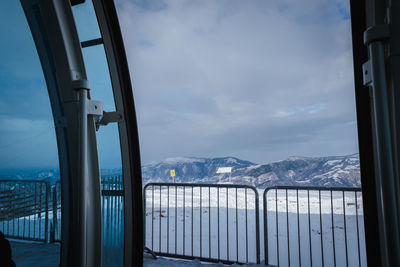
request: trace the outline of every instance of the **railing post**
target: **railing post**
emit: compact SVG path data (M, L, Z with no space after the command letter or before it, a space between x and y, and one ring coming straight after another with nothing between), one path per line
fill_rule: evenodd
M257 264L260 264L260 238L259 213L259 197L257 189L255 189L253 188L255 194L256 216L256 248Z
M269 188L266 188L263 193L263 214L264 218L263 222L264 226L264 261L265 265L268 265L269 258L268 251L268 220L267 215L268 217L267 211L268 213L267 200L267 194L269 190Z
M50 243L55 242L55 234L57 226L57 185L56 182L52 188L52 198L51 196L52 202L52 215L53 215L51 224L50 225Z
M44 241L47 243L49 243L49 239L48 238L49 234L48 229L49 228L48 226L49 222L48 217L49 202L50 188L50 183L48 182L45 183L46 188L45 201L45 227L44 236L45 234Z

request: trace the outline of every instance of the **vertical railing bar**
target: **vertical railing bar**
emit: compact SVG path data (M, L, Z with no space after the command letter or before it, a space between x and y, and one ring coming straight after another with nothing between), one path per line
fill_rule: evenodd
M236 214L236 254L237 262L239 261L238 258L238 251L239 253L238 246L238 207L237 203L238 205L237 190L237 186L235 189L235 197L236 199L235 204L236 212L235 210Z
M228 196L229 192L227 187L226 190L226 207L227 207L226 215L227 235L227 240L226 244L227 250L227 259L229 262L229 209L228 200Z
M154 185L152 185L152 233L151 238L152 236L151 245L153 252L154 250ZM108 200L107 202L109 202Z
M42 217L41 219L42 203L42 185L41 183L39 189L40 187L39 203L39 227L38 231L39 230L38 237L40 240L41 234L41 225ZM13 231L14 230L13 232L15 232L14 227Z
M334 191L330 190L331 204L331 215L332 233L332 239L333 253L334 267L336 267L336 254L335 237L335 229L334 219L333 206L333 192Z
M162 234L161 232L162 230L161 220L162 216L162 203L161 205L162 199L162 187L160 184L159 190L160 188L160 192L159 194L160 198L159 209L160 207L159 214L159 251L162 252L161 244Z
M170 229L169 225L170 213L169 209L170 205L169 196L169 191L170 187L171 186L167 185L167 252L169 255L169 235Z
M310 259L310 263L312 267L313 265L312 256L312 252L311 235L311 231L310 208L310 204L309 189L307 189L308 208L308 222L309 230L308 228L309 238L309 245Z
M259 197L257 189L253 188L254 195L255 201L255 221L256 227L255 231L256 237L256 263L259 264L260 264L260 229L259 220L260 222L259 213Z
M220 203L219 194L219 187L217 187L217 217L218 225L217 229L218 237L218 260L220 260L220 215L219 210L220 212L219 208L220 210L219 201Z
M182 186L183 190L183 233L182 238L183 236L183 255L185 255L185 233L186 235L185 226L186 226L185 219L186 215L185 210L185 202L186 194L186 190L185 186Z
M49 203L48 203L50 192L50 186L49 182L46 182L45 185L46 190L45 199L45 207L46 211L45 214L45 228L44 241L47 242L48 240L48 223L49 215L48 217L49 209Z
M10 187L10 183L7 183L8 187L9 197L8 205L9 209L9 213L7 215L7 233L10 234L10 219L12 219L13 207L13 200L12 202L13 196L13 192ZM36 212L37 208L37 203L36 197L37 199L37 193L35 193L35 195L33 211L34 219L36 215L37 216ZM33 238L35 238L36 237L36 233L35 231ZM37 184L36 183L35 186L35 190L37 186ZM35 227L36 225L36 220L34 220L35 222Z
M35 217L36 215L37 195L37 184L35 184L35 196L34 201L35 203L34 208L33 212L34 210L34 231L33 238L37 237L36 236L36 221ZM12 192L11 190L10 192Z
M279 228L278 223L279 219L278 214L278 197L277 193L278 189L275 189L275 207L276 217L275 215L276 223L276 233L277 237L276 241L277 247L277 263L278 267L280 262L279 245Z
M268 239L269 241L268 234L268 218L267 220L268 214L267 215L268 210L268 206L267 208L268 203L267 198L268 189L266 189L263 193L263 209L264 227L264 257L265 265L268 265L269 263L269 258Z
M300 231L299 214L299 202L298 193L298 189L296 189L296 195L297 211L297 226L298 242L298 252L299 262L299 266L301 267L301 246L300 235Z
M208 230L209 234L209 258L211 258L211 202L210 187L208 187L209 191L208 189L209 197L208 195L209 199L209 226Z
M16 215L17 217L17 236L19 236L20 220L18 212ZM16 204L16 211L20 210L19 209L19 205L21 205L17 202L19 202L17 197ZM21 190L20 188L20 185L18 185L18 190L17 192L19 196ZM40 234L39 237L40 239ZM41 213L41 210L40 211ZM14 232L15 234L15 231Z
M288 189L285 190L286 202L286 224L287 240L288 256L288 266L290 267L291 265L290 244L289 228L288 211Z
M31 215L32 211L31 209L29 213L28 226L28 237L31 238L30 228L31 220ZM31 191L28 193L32 194L32 186L31 186L29 191ZM3 234L4 232L4 221L3 223ZM32 201L32 197L31 196L30 201ZM4 190L4 187L3 188ZM34 199L33 200L34 202ZM31 204L32 206L32 203Z
M116 235L116 240L115 244L118 245L119 245L121 241L121 237L120 233L121 229L121 223L120 225L121 219L120 215L121 205L120 207L121 200L119 196L116 196L115 199L116 204L117 208L116 207L115 211L117 214L117 220L116 225L117 225L115 233ZM119 182L118 175L115 180L116 180L117 184L117 189L115 190L120 190L119 186Z
M5 223L3 220L2 227L2 232L5 233ZM6 189L4 189L5 185L4 183L0 184L2 185L2 191L6 192L9 190L6 191ZM8 211L6 216L5 214L5 219L8 221L7 219L9 211ZM6 194L7 195L5 192L4 196L7 200ZM30 224L30 220L29 219L29 224ZM29 226L29 231L30 229L30 225Z
M114 226L116 225L116 211L115 207L116 203L116 199L115 196L111 196L111 217L109 220L111 225L110 229L111 227L110 234L109 232L111 242L110 242L112 247L113 246L115 245L115 238L116 238L115 234L115 230L116 230ZM112 183L111 184L111 190L115 190L116 187L115 176L112 176L111 179Z
M249 251L248 244L248 214L247 214L248 212L247 207L248 209L247 204L247 188L243 189L245 190L245 215L246 225L245 223L246 227L246 263L248 263L248 255Z
M109 196L106 198L108 199L107 204L108 207L107 212L107 218L106 216L105 221L107 221L107 226L108 224L106 235L106 240L110 240L110 233L112 228L112 224L110 222L110 217L112 217L112 198L113 197ZM109 188L111 188L111 186L109 183ZM112 183L112 181L108 181L111 183Z
M199 230L200 234L200 238L199 243L200 241L200 258L202 258L202 236L203 238L202 233L202 187L201 185L199 191L200 207L200 222L199 226L200 228Z
M323 236L322 219L322 211L321 194L321 190L318 190L319 194L319 205L320 221L320 236L321 250L321 254L322 266L324 266L324 251L323 240Z
M53 215L53 228L54 233L53 238L54 239L53 242L56 240L56 230L58 226L57 221L57 185L55 182L53 189L52 199Z
M24 239L25 237L25 229L26 215L27 211L29 215L29 211L28 209L25 213L24 211L23 218L23 233L22 235ZM26 195L28 195L26 190L26 186L25 189L25 191L24 189ZM29 199L28 201L28 207L29 205Z
M353 192L355 193L355 200L356 214L356 218L357 234L357 239L358 255L358 259L359 267L361 267L361 263L360 248L359 232L359 228L358 213L358 202L357 197L358 199L357 192L358 191Z
M192 217L191 220L192 218L191 223L191 240L192 258L193 256L193 186L190 188L192 189L191 208L191 213Z
M105 218L104 219L105 222L107 222L107 228L105 236L106 236L105 240L109 240L110 238L111 224L109 220L110 216L111 218L112 206L112 200L111 196L107 196L107 214ZM108 185L105 185L109 188L111 187L110 183L111 183L110 179L108 179ZM105 254L107 256L106 258L106 262L110 262L109 261L109 255ZM154 236L152 233L152 238L154 238ZM153 243L152 245L152 250L153 248ZM154 210L152 213L154 214ZM107 264L109 263L105 263ZM154 204L154 201L153 202Z
M175 186L175 223L174 227L175 233L175 241L174 239L175 247L175 256L177 253L177 216L178 218L177 211L177 186Z
M344 225L345 241L346 258L346 266L348 266L348 255L347 238L347 231L346 220L345 203L345 193L346 192L342 191L343 203L343 213Z
M148 246L147 245L147 226L146 228L147 222L147 204L146 206L147 200L147 187L145 187L143 193L143 208L144 212L143 217L143 237L144 247ZM102 197L101 200L101 207L103 207L104 203L104 197ZM101 214L104 214L103 209L102 210Z

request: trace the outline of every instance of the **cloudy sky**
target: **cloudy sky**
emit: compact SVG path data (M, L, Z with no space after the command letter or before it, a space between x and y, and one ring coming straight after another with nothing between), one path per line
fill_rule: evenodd
M283 159L291 155L308 156L318 156L352 154L358 151L357 145L354 90L353 81L349 3L341 0L232 0L132 1L118 0L117 4L133 82L141 142L142 159L145 163L175 156L197 156L201 157L234 156L260 163Z
M319 156L352 154L358 151L352 64L350 23L348 1L339 0L116 0L133 82L140 136L142 159L143 164L171 157L185 156L206 157L233 156L259 163L283 159L289 156ZM48 95L40 64L25 17L18 1L0 1L0 33L8 39L0 45L0 168L35 167L57 167L57 147ZM104 102L106 111L112 111L114 107L107 67L102 46L97 46L83 50L93 99ZM98 134L100 161L102 168L118 167L120 163L118 137L115 125L100 128ZM100 37L90 1L73 8L81 41Z

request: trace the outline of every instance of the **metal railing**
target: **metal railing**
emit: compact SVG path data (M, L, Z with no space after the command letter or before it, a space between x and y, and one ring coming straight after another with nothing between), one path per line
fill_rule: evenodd
M263 194L263 210L260 218L258 191L254 187L242 185L218 184L151 183L144 186L144 244L157 254L163 256L227 263L260 263L260 258L265 258L265 265L292 266L366 266L366 256L364 235L361 188L335 188L280 186L265 189ZM0 231L10 238L50 242L59 241L61 237L61 186L59 182L53 183L41 181L9 181L0 181ZM106 248L103 257L113 259L123 251L124 224L122 176L103 176L101 181L102 199L103 246ZM260 230L260 223L265 225ZM263 244L263 252L259 250Z
M198 259L204 261L228 263L260 263L259 220L259 201L258 192L254 187L242 185L220 184L157 183L156 183L149 183L144 188L144 222L145 228L144 235L145 245L157 255L190 259Z
M17 180L19 181L2 180L0 183L0 229L7 237L11 238L38 241L48 241L48 230L49 206L50 184L42 181L37 181Z
M103 248L102 259L103 266L114 266L123 265L124 241L124 203L123 184L122 175L116 176L103 176L101 179L101 190L102 224L102 232Z
M107 175L101 177L101 191L103 232L102 231L103 238L103 242L105 246L116 244L123 243L121 231L123 232L123 175ZM61 186L59 181L58 181L52 192L53 218L52 223L55 230L54 241L61 241ZM53 208L57 206L57 210Z
M0 180L0 230L9 238L47 242L52 242L61 241L61 185L59 181L55 182L50 182L34 180ZM113 176L103 176L101 181L102 197L103 240L105 245L123 244L123 184L121 175L115 175Z
M266 265L293 266L366 266L365 242L362 216L362 202L361 188L335 188L278 186L268 188L264 192L263 196L264 208L264 252Z

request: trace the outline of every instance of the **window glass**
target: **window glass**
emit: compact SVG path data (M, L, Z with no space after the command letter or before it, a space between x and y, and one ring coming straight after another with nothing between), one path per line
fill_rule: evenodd
M354 265L365 263L365 247L359 237L363 240L361 194L355 189L349 193L312 192L291 190L268 190L275 186L294 186L299 190L305 187L336 187L361 188L354 91L349 1L343 0L262 1L230 0L211 1L115 0L131 73L139 128L143 182L145 186L145 246L157 253L184 258L200 257L206 260L256 263L256 238L269 245L270 265L298 265L301 259L304 265L333 265L334 260L340 265L350 261ZM256 195L258 191L260 201L260 227L267 223L269 240L264 241L263 235L255 232ZM263 207L264 191L269 207ZM227 188L226 184L238 188L237 192ZM265 259L262 248L259 257ZM308 200L313 204L307 211ZM261 212L266 212L266 223ZM311 211L309 221L305 215Z
M73 6L72 9L78 32L79 37L81 42L82 42L94 39L101 38L101 34L98 25L97 20L92 1L85 1L84 3L77 5Z
M102 210L102 239L103 243L102 258L102 266L122 266L124 258L124 212L122 168L121 153L119 137L119 132L117 123L111 123L104 126L100 126L97 132L97 138L99 162L101 177L101 184L102 194L101 198ZM102 102L104 112L112 112L116 110L108 65L103 44L99 44L82 48L85 65L90 86L90 91L91 99ZM84 3L73 7L74 16L77 26L81 42L87 40L101 37L98 26L97 19L94 12L92 1L87 1Z
M25 15L19 1L0 1L0 34L5 37L0 44L0 193L0 230L9 240L11 245L13 261L19 266L37 265L44 266L59 266L60 242L60 195L59 174L57 144L53 119L47 88L42 69ZM0 260L5 263L5 258Z
M121 154L118 125L115 123L111 123L105 126L100 126L97 132L97 138L102 194L102 237L103 241L102 262L102 266L122 266L124 253L124 229L123 225L124 219L123 195L121 193L123 189ZM91 98L102 102L104 111L110 112L115 110L109 74L104 52L103 45L99 46L84 48L84 58L88 76L91 86ZM103 190L110 190L106 195Z
M291 156L317 157L355 154L358 150L353 80L349 4L344 1L299 1L295 3L284 1L129 1L118 0L116 3L131 71L137 109L143 163L158 162L170 157L221 157L232 156L261 164L285 159Z

